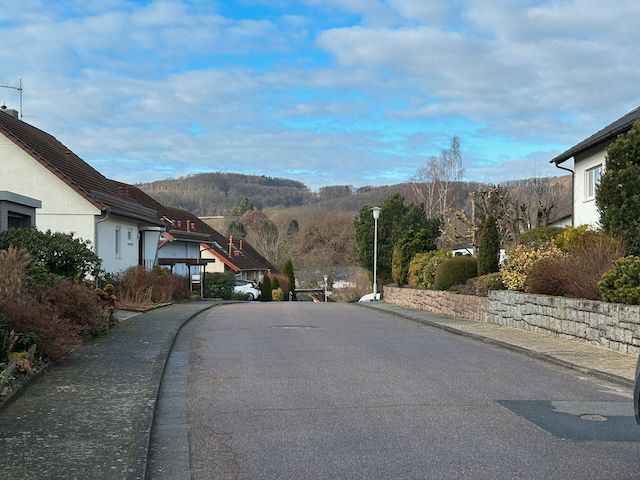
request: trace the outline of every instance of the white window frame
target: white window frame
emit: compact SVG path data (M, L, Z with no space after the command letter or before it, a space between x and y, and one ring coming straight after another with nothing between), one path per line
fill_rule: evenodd
M128 228L127 231L127 241L128 245L134 245L133 228Z
M604 165L600 164L585 171L585 201L595 200L596 191L601 179L603 171L603 166Z
M116 225L115 230L115 258L120 259L121 257L122 244L121 243L121 227Z

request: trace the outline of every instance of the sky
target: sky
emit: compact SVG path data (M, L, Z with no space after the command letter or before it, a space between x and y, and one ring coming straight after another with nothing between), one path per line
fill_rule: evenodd
M614 5L598 0L551 1L529 0L162 0L136 1L114 0L0 0L0 85L16 85L21 78L24 86L23 119L55 136L107 177L134 183L212 171L235 172L296 179L315 189L323 185L349 184L355 186L392 184L410 179L427 160L448 146L453 135L460 136L466 179L495 183L508 179L562 174L548 163L551 158L640 105L640 28L640 1L618 0ZM17 109L19 97L14 89L0 88L0 102Z

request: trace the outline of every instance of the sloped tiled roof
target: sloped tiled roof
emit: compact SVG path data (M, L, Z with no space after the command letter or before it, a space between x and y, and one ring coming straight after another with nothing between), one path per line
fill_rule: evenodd
M607 141L612 140L619 135L624 133L630 129L636 121L640 119L640 106L587 138L554 158L551 163L559 164L592 147L600 143Z
M145 207L126 195L120 187L119 182L115 182L107 178L92 167L54 137L39 129L0 110L0 133L4 134L20 148L54 174L94 206L101 210L108 208L114 213L138 219L155 224L161 224L158 220L154 209Z
M233 239L231 247L231 255L229 255L229 239L191 213L182 209L164 206L136 186L124 184L119 184L129 197L134 199L144 206L155 209L161 217L165 217L174 223L165 222L169 234L175 239L179 240L199 242L208 244L212 250L236 271L259 270L266 270L277 271L273 265L261 255L246 241L242 241L242 246L239 239ZM188 222L196 228L186 228Z

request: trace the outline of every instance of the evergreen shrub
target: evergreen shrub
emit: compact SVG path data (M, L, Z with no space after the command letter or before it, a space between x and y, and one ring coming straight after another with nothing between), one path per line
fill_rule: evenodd
M604 301L634 305L640 304L640 256L626 256L615 261L613 269L606 273L602 278L598 285Z
M477 258L469 256L458 256L446 260L437 267L434 282L434 289L439 290L449 290L451 287L463 284L469 279L477 275L478 262Z

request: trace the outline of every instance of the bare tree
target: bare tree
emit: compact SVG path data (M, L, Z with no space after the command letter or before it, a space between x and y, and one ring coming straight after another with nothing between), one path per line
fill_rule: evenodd
M411 180L412 189L418 201L424 204L426 213L429 218L444 217L458 204L458 196L455 190L456 184L462 181L464 172L460 150L460 137L453 136L449 148L442 150L439 155L430 157L424 166L418 169L415 176Z

